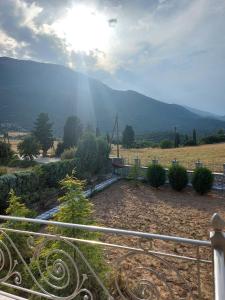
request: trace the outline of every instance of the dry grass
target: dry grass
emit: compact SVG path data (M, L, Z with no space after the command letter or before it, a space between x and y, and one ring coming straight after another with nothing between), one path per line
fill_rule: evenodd
M120 155L131 163L134 158L138 156L141 160L142 165L148 165L151 160L156 158L159 159L160 163L166 167L170 164L172 160L176 158L179 162L189 169L193 169L196 161L199 159L207 166L213 171L222 172L223 170L223 165L225 162L225 143L220 143L222 144L204 145L196 147L185 147L174 149L145 148L141 149L126 149L120 148ZM112 150L112 155L116 155L116 147L114 146Z

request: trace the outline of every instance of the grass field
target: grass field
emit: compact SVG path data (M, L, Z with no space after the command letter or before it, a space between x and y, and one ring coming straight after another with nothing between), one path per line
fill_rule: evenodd
M161 164L166 167L170 165L171 161L176 158L182 165L189 169L193 169L195 167L195 163L199 158L203 163L204 165L208 167L213 171L219 172L223 172L223 165L225 162L225 143L220 144L205 145L194 147L184 147L173 149L146 148L140 149L126 149L120 148L120 156L126 159L126 163L132 163L134 158L139 157L141 160L141 164L145 166L149 164L152 159L158 159ZM114 146L111 153L112 155L116 155L116 147Z

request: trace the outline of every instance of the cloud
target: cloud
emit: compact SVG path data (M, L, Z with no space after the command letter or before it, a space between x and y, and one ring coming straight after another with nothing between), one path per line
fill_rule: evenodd
M225 110L225 90L223 82L225 66L225 5L225 0L141 0L137 1L123 0L34 0L9 0L0 2L0 55L21 58L29 58L41 61L59 63L90 74L116 88L134 88L149 95L163 100L196 106L212 110L212 105L215 111L219 105L218 111ZM110 32L110 46L105 50L96 48L88 52L69 49L64 38L55 32L53 24L63 17L76 5L80 4L92 7L106 17L106 23ZM212 103L213 92L216 96L217 102Z

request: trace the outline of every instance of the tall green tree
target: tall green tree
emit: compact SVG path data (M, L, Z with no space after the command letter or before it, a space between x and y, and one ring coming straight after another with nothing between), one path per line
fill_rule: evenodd
M180 134L177 132L176 131L175 138L175 143L174 144L175 148L178 148L180 144Z
M75 116L71 116L67 118L64 128L64 133L63 140L64 148L70 148L76 146L77 146L79 140L82 134L82 125L79 118Z
M196 129L193 129L193 145L197 145L197 138Z
M82 174L86 173L93 174L97 171L97 167L98 147L95 135L87 132L79 142L75 157L78 159L80 166L80 170L79 170Z
M34 157L38 156L40 148L40 144L37 141L35 137L31 135L31 136L24 137L26 138L18 144L17 148L19 152L20 155L25 157L26 158L30 158L28 159L33 160Z
M33 129L33 134L39 143L40 143L41 149L43 152L43 154L44 158L47 154L47 152L53 145L54 140L53 137L52 128L52 124L49 120L49 117L47 113L40 113L35 122L34 131Z
M126 126L123 132L122 139L122 143L123 147L127 148L131 148L133 146L135 139L135 133L132 127L133 126L126 125Z

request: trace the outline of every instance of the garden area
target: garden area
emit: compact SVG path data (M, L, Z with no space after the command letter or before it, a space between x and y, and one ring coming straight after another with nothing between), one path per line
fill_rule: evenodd
M134 185L133 182L125 181L121 181L116 183L102 192L94 196L91 200L94 205L94 215L98 223L103 226L160 234L171 235L195 239L205 240L209 240L210 222L213 213L217 212L225 219L225 209L224 194L217 192L211 192L207 195L201 196L195 193L191 188L187 188L184 192L180 193L173 190L167 186L155 189L145 184ZM196 257L196 249L187 245L156 241L153 248L155 250L186 256ZM195 295L197 294L197 286L196 265L184 260L172 260L172 262L182 273ZM201 279L202 299L212 300L213 290L212 265L207 265L201 264ZM138 243L136 239L132 237L125 237L117 235L105 235L101 237L104 242L135 247ZM153 258L137 257L135 262L140 266L142 262L147 268L148 265L162 273L164 273L162 262L157 261ZM105 258L110 263L115 262L120 256L124 255L124 251L120 249L107 249L105 252ZM201 256L203 258L212 259L210 249L202 249ZM181 297L178 285L173 287Z

